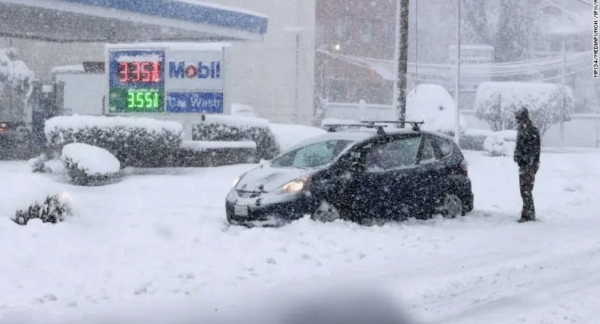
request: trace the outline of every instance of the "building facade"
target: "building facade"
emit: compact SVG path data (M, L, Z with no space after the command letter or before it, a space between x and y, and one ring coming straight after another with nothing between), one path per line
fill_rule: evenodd
M245 42L235 43L228 49L225 82L229 102L244 104L252 106L257 115L275 122L309 124L313 118L314 62L315 0L203 0L203 2L266 14L269 18L268 30L263 42ZM104 61L104 44L59 44L17 39L0 39L0 47L14 46L21 50L21 57L36 74L37 79L51 81L53 67L59 66L80 64L85 61Z
M337 57L346 56L388 61L393 59L396 30L395 17L397 0L375 0L371 1L351 0L316 0L316 26L315 39L316 49L315 80L315 106L319 107L323 101L334 102L358 102L362 100L371 103L390 104L392 99L393 74L389 75L389 69L378 69L367 64L354 64ZM335 53L334 57L327 53Z

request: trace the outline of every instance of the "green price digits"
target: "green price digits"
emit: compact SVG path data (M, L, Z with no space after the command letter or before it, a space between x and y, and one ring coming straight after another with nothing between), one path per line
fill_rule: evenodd
M134 91L136 90L129 90L127 93L127 109L158 109L159 105L159 96L158 92L154 91L140 90Z

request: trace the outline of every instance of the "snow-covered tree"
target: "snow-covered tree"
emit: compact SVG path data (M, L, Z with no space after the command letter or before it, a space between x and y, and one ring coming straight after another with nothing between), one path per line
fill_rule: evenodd
M463 3L462 8L464 8L463 21L463 33L466 37L465 38L469 44L491 45L490 32L488 17L486 0L462 0Z
M561 121L563 110L565 121L568 121L573 113L575 102L570 88L566 86L566 92L563 97L563 88L559 85L547 83L501 82L484 82L479 85L475 102L476 116L480 119L487 121L491 128L495 131L516 129L515 113L517 109L525 106L528 110L531 119L542 135L553 125Z
M6 49L0 49L0 120L14 122L25 122L26 115L26 108L30 96L32 92L32 85L35 75L23 61L19 60L17 48L8 48Z
M510 62L523 60L528 58L528 54L532 38L537 34L535 21L538 16L537 4L540 0L501 0L501 5L500 14L494 41L495 53L495 62Z

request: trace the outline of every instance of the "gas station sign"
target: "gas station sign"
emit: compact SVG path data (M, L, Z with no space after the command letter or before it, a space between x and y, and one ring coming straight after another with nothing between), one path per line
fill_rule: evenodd
M108 90L107 111L112 114L143 113L224 113L224 102L223 63L224 53L223 49L217 51L213 46L207 50L202 50L194 47L173 49L166 47L146 48L137 48L133 45L127 46L114 45L107 49L107 65L106 70L108 81Z

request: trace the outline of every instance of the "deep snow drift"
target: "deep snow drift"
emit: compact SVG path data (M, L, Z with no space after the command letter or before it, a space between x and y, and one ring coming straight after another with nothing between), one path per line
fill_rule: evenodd
M245 165L206 169L167 170L167 174L133 175L116 184L102 187L87 188L55 183L68 192L78 207L79 216L57 225L35 223L22 228L6 218L0 218L0 288L0 323L12 319L19 323L63 323L66 318L78 321L117 313L121 316L143 315L157 321L188 312L213 316L238 314L251 300L262 301L262 307L275 307L273 296L288 296L318 288L346 286L354 283L384 285L422 323L548 323L599 322L600 318L595 311L600 305L600 241L598 237L600 201L600 168L597 154L543 154L535 190L536 206L540 222L517 225L520 206L517 171L511 157L488 157L479 152L466 152L475 194L475 211L465 218L365 227L343 222L320 224L304 219L280 229L249 229L226 226L224 219L224 199L235 177L253 166ZM11 186L30 186L29 170L25 163L0 163L0 177L11 176Z

